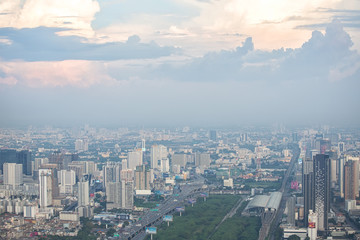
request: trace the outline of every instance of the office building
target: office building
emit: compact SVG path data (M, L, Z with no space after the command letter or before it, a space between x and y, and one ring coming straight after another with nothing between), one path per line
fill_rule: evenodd
M169 163L168 152L166 147L162 145L153 145L151 149L150 154L151 168L159 170L161 172L169 172L170 168Z
M22 164L10 163L4 163L3 167L4 171L4 175L3 173L4 178L3 180L4 184L9 185L15 186L22 185L23 183L23 166Z
M147 166L144 165L140 165L142 166L137 166L135 173L135 189L138 190L151 190L152 170L145 167Z
M52 205L52 173L51 169L39 169L39 202L40 208L45 208Z
M314 211L318 217L318 231L326 231L328 228L328 214L330 210L330 164L329 155L319 154L314 157L314 165L313 169L314 173L314 181L313 185L314 189Z
M90 204L89 197L89 177L88 175L84 175L80 181L78 183L78 206L87 206Z
M134 208L133 207L133 196L134 186L133 181L123 181L119 182L109 182L107 185L106 193L107 201L107 207L106 205L107 210L115 208L130 209Z
M217 141L217 132L215 130L211 130L210 132L209 130L209 139L212 141Z
M348 158L344 167L344 196L345 200L356 200L356 197L359 197L359 158L349 157Z
M127 162L127 168L130 169L135 170L137 166L139 166L143 164L143 153L140 148L139 150L131 152L128 153Z
M73 187L76 183L76 176L74 171L70 170L61 170L59 173L59 180L60 192L61 194L70 195L73 193Z
M295 210L296 198L292 196L288 198L286 203L287 213L287 222L289 225L294 227L295 225Z
M23 174L27 175L31 175L32 174L31 163L31 151L25 150L17 151L13 149L1 149L0 152L0 169L3 173L3 167L4 163L13 163L22 164L23 166Z
M211 161L210 154L206 153L196 153L195 156L195 166L197 166L201 167L206 168L210 167Z
M179 154L174 154L172 157L172 166L177 165L179 165L181 167L186 167L186 165L188 161L190 155L184 154L177 153Z
M317 225L318 218L317 214L310 210L308 216L307 234L310 240L316 240L317 238L317 233L318 223Z

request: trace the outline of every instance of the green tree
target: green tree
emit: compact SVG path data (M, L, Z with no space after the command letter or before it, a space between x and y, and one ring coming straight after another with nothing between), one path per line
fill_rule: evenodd
M295 235L290 235L292 236L289 236L288 240L300 240L301 238L299 236Z
M113 236L116 231L114 228L110 228L107 232L106 235L109 237Z

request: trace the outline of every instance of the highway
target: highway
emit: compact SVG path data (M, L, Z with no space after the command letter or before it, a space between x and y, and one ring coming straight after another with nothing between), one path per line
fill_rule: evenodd
M161 222L164 215L168 215L174 211L176 207L184 206L184 201L188 198L195 194L200 193L204 184L204 180L202 177L198 177L195 181L191 182L186 185L181 186L181 191L178 195L174 195L170 196L162 203L157 207L158 211L149 211L142 216L140 220L130 226L125 230L120 237L122 239L142 239L146 236L145 232L145 228L154 225Z

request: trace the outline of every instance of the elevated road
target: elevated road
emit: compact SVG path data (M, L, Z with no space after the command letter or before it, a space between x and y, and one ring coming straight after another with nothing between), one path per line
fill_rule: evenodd
M167 215L175 211L176 208L184 205L184 201L188 198L193 196L201 192L204 184L204 178L198 178L197 180L181 187L181 191L178 195L174 195L170 196L162 203L157 207L158 211L149 211L142 216L140 220L135 223L125 230L120 237L122 239L133 239L131 240L139 239L143 239L145 236L145 228L155 225L161 222L164 215Z

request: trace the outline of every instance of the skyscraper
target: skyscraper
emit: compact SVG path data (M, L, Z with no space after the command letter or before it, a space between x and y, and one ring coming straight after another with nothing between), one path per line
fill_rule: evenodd
M309 224L308 223L308 218L309 210L314 210L314 191L313 184L314 180L313 167L313 161L308 157L307 156L303 162L303 186L304 206L304 217L305 225Z
M88 206L90 202L89 199L89 177L88 175L84 175L80 181L78 183L78 206Z
M72 170L61 170L59 173L60 192L62 194L72 194L73 192L73 187L76 182L76 176L74 171Z
M215 130L211 130L209 133L209 139L212 141L216 141L217 139L217 132Z
M4 171L4 175L3 173L4 179L3 178L4 184L5 184L14 186L23 184L23 166L22 164L10 163L4 163L3 167Z
M120 208L129 209L133 208L133 196L134 186L133 181L121 181L119 182L109 182L107 185L106 193L107 199L107 204L106 208L109 209L116 208Z
M131 152L128 153L127 162L128 166L126 167L129 169L135 170L137 166L139 166L143 164L143 153L140 148L139 150Z
M136 190L151 190L151 185L150 185L152 178L152 170L148 169L145 165L140 165L142 166L137 166L135 173L135 186Z
M153 169L157 169L163 172L169 171L169 167L168 152L166 147L162 145L153 145L151 149L150 155L151 167Z
M51 177L52 172L51 169L39 169L39 196L40 194L39 202L40 208L45 208L51 205L52 205L52 175Z
M348 158L348 159L345 164L344 171L344 194L345 200L355 200L359 195L359 159L357 158Z
M27 150L18 151L11 149L1 149L0 152L0 168L2 172L3 170L3 164L6 163L15 163L22 164L23 166L23 174L30 175L32 174L31 163L31 152Z
M318 217L318 231L326 231L328 228L328 214L330 210L330 164L329 155L319 154L314 157L314 181L313 185L314 189L314 211Z

